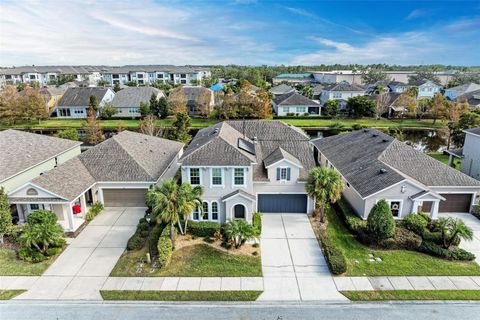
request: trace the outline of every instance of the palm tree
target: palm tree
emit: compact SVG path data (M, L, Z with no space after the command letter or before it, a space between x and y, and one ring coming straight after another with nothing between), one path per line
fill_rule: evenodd
M454 242L457 237L466 240L473 240L473 232L471 228L466 225L462 219L456 218L454 219L450 217L446 218L442 217L437 220L437 227L441 233L443 245L444 249L449 249Z
M305 189L309 196L315 199L315 212L318 212L317 208L320 212L320 221L324 223L324 213L325 207L329 202L332 203L336 202L341 197L341 193L344 188L344 184L342 178L339 173L332 169L325 167L317 167L310 171Z
M182 183L180 186L174 179L170 179L163 182L161 186L150 189L147 193L146 202L152 208L152 212L157 222L164 222L170 224L170 238L174 244L174 225L177 223L182 234L184 234L180 221L182 217L185 221L185 229L186 229L188 217L196 206L202 210L201 201L200 197L202 193L201 187L197 187L193 188L189 183Z

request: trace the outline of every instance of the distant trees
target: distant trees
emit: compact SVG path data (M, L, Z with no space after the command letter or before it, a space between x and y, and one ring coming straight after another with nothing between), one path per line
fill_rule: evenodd
M156 125L156 118L154 115L150 114L143 118L139 123L139 128L140 132L147 135L161 137L163 134L163 128Z
M357 97L352 97L347 100L347 110L349 114L353 117L372 117L375 113L375 101L371 100L366 96L355 96Z
M48 84L51 85L56 85L58 86L64 84L68 82L72 82L76 80L76 77L73 75L69 75L61 74L56 77L56 78L49 81Z
M375 115L378 120L382 115L388 111L388 108L390 104L390 96L387 92L384 92L377 94L375 98Z
M115 93L120 91L121 89L120 85L117 81L114 85L113 89Z
M13 124L17 121L39 121L45 119L49 116L49 111L43 97L40 93L38 89L27 87L19 93L14 86L6 85L0 92L0 120L8 124Z
M95 110L91 105L88 110L88 115L86 120L84 123L83 128L85 131L85 137L84 142L88 144L94 145L104 141L105 138L99 122L97 119Z
M453 75L451 80L448 83L446 87L449 88L469 83L475 83L480 84L480 72L475 72L477 73L457 73Z
M371 84L375 83L379 81L385 81L389 79L388 75L383 71L384 70L373 68L372 68L362 71L362 73L361 78L364 84Z
M324 115L327 115L333 117L337 116L339 112L339 101L334 99L330 99L325 102L323 107L324 111Z
M447 118L447 108L448 104L444 97L441 93L437 93L433 98L431 104L430 115L433 120L434 125L436 123L437 119L442 119L442 120Z
M314 94L313 87L309 84L299 83L301 84L296 85L295 89L296 87L297 92L306 97L310 99L312 99Z
M72 140L76 141L80 140L79 135L77 129L73 128L69 128L67 129L66 129L59 131L57 136L60 138Z
M423 67L416 70L416 74L408 76L408 82L410 83L421 80L429 80L435 83L435 84L440 85L441 83L440 78L437 76L432 68L424 67Z
M114 104L108 103L100 110L100 117L103 119L110 119L118 113L117 107L116 109L113 105Z
M182 113L186 113L187 111L187 99L183 90L182 86L178 86L171 90L171 91L167 99L169 108L173 114Z
M197 97L195 102L197 110L199 115L205 119L207 119L210 114L211 110L212 96L211 91L205 89L200 92L200 93Z
M101 79L97 82L97 86L100 87L107 87L111 86L111 83L109 81L102 79Z
M89 106L93 108L93 110L98 111L99 102L97 97L95 95L91 95L89 98Z
M190 118L187 113L183 112L179 112L181 113L177 113L174 117L174 122L172 123L172 127L170 131L169 136L170 139L186 143L190 141L191 137L189 133L189 128L191 124L190 119Z

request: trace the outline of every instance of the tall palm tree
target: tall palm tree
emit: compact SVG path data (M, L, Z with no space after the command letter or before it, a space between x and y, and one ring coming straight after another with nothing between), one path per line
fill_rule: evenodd
M334 170L326 167L317 167L310 171L305 189L309 196L315 198L315 204L316 212L320 211L320 221L324 222L324 212L326 204L335 202L341 197L341 193L344 188L344 184L341 175Z
M148 191L146 199L148 205L152 208L152 212L157 222L164 222L170 224L170 236L173 244L174 242L174 225L177 223L182 234L184 234L180 221L181 217L185 219L185 228L187 224L188 217L196 206L202 210L201 201L200 197L202 193L201 187L197 187L193 188L189 183L182 183L180 186L174 179L170 179L163 182L163 183L160 187L156 186Z

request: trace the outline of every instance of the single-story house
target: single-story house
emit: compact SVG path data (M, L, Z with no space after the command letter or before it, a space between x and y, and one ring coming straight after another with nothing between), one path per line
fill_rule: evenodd
M316 166L312 148L307 135L300 130L279 121L248 120L244 121L225 121L200 130L185 151L180 160L182 181L203 188L203 216L197 208L190 217L194 220L209 220L223 222L232 218L245 219L251 223L253 213L257 211L265 213L312 213L314 206L313 199L306 194L305 185L309 171Z
M98 107L101 108L106 104L112 101L115 94L113 90L103 87L72 87L67 89L63 96L62 96L55 109L54 114L60 118L86 118L88 115L88 110L90 103L90 97L95 96L98 101Z
M406 144L397 140L390 136L374 129L365 129L345 134L311 140L317 150L317 160L319 164L337 170L342 176L346 186L343 192L343 196L351 205L357 214L365 220L368 216L369 212L377 201L384 199L388 202L395 218L400 219L407 214L421 211L429 213L433 219L444 213L468 213L472 205L478 201L477 197L480 192L480 182L436 160Z
M342 83L332 84L327 86L323 88L320 98L320 104L324 105L326 101L331 100L338 100L340 104L340 109L343 110L346 108L346 101L352 97L365 95L365 89L358 85L354 84L350 84L346 82L340 82Z
M460 96L470 92L480 90L480 84L472 83L467 83L462 85L461 85L450 88L445 89L444 94L445 97L450 100L453 100Z
M282 82L282 84L275 86L270 89L271 93L276 96L285 94L297 91L292 87L286 84L283 84Z
M39 91L43 98L44 98L46 105L46 110L49 112L53 111L62 97L66 90L60 87L52 86L48 86L41 88Z
M210 109L212 109L214 105L214 93L211 89L200 86L182 86L185 95L187 100L187 108L190 115L198 115L197 99L203 94L210 96L209 105Z
M467 102L472 109L475 109L480 107L480 89L478 90L472 91L461 95L455 98L454 101L459 102Z
M302 116L306 115L315 116L321 116L321 108L320 104L296 92L291 92L276 97L272 102L273 108L275 112L278 116L284 116L293 115Z
M59 222L66 231L73 232L83 224L85 215L92 203L99 202L108 207L145 207L145 194L149 187L159 183L164 179L173 177L178 169L178 161L182 153L184 144L173 141L129 131L122 132L86 151L76 157L11 191L9 197L12 204L16 204L21 221L25 220L29 213L37 209L45 209L53 211L58 216ZM75 214L71 208L75 205L80 205L81 213Z
M393 92L386 92L382 94L388 96L385 101L387 105L387 109L388 115L389 117L393 117L397 115L401 115L407 111L406 107L401 105L397 102L401 95L401 93ZM377 94L372 94L367 97L370 99L376 101L379 95Z
M157 100L165 96L162 91L156 88L152 87L126 87L116 93L111 103L117 110L119 112L114 116L123 117L140 117L140 103L149 103L152 95L156 95L155 96Z

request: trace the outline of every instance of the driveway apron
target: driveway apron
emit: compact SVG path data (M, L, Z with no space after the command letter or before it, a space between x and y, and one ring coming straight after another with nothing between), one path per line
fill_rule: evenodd
M284 300L300 300L304 301L315 300L341 301L348 300L337 291L336 287L307 216L303 214L272 214L263 214L261 243L262 261L262 268L264 280L264 291L258 299L263 301Z
M105 208L102 213L93 220L70 244L66 249L36 282L32 286L28 291L15 298L18 299L63 299L86 300L102 300L99 291L124 250L128 240L135 231L138 220L145 214L145 208Z

